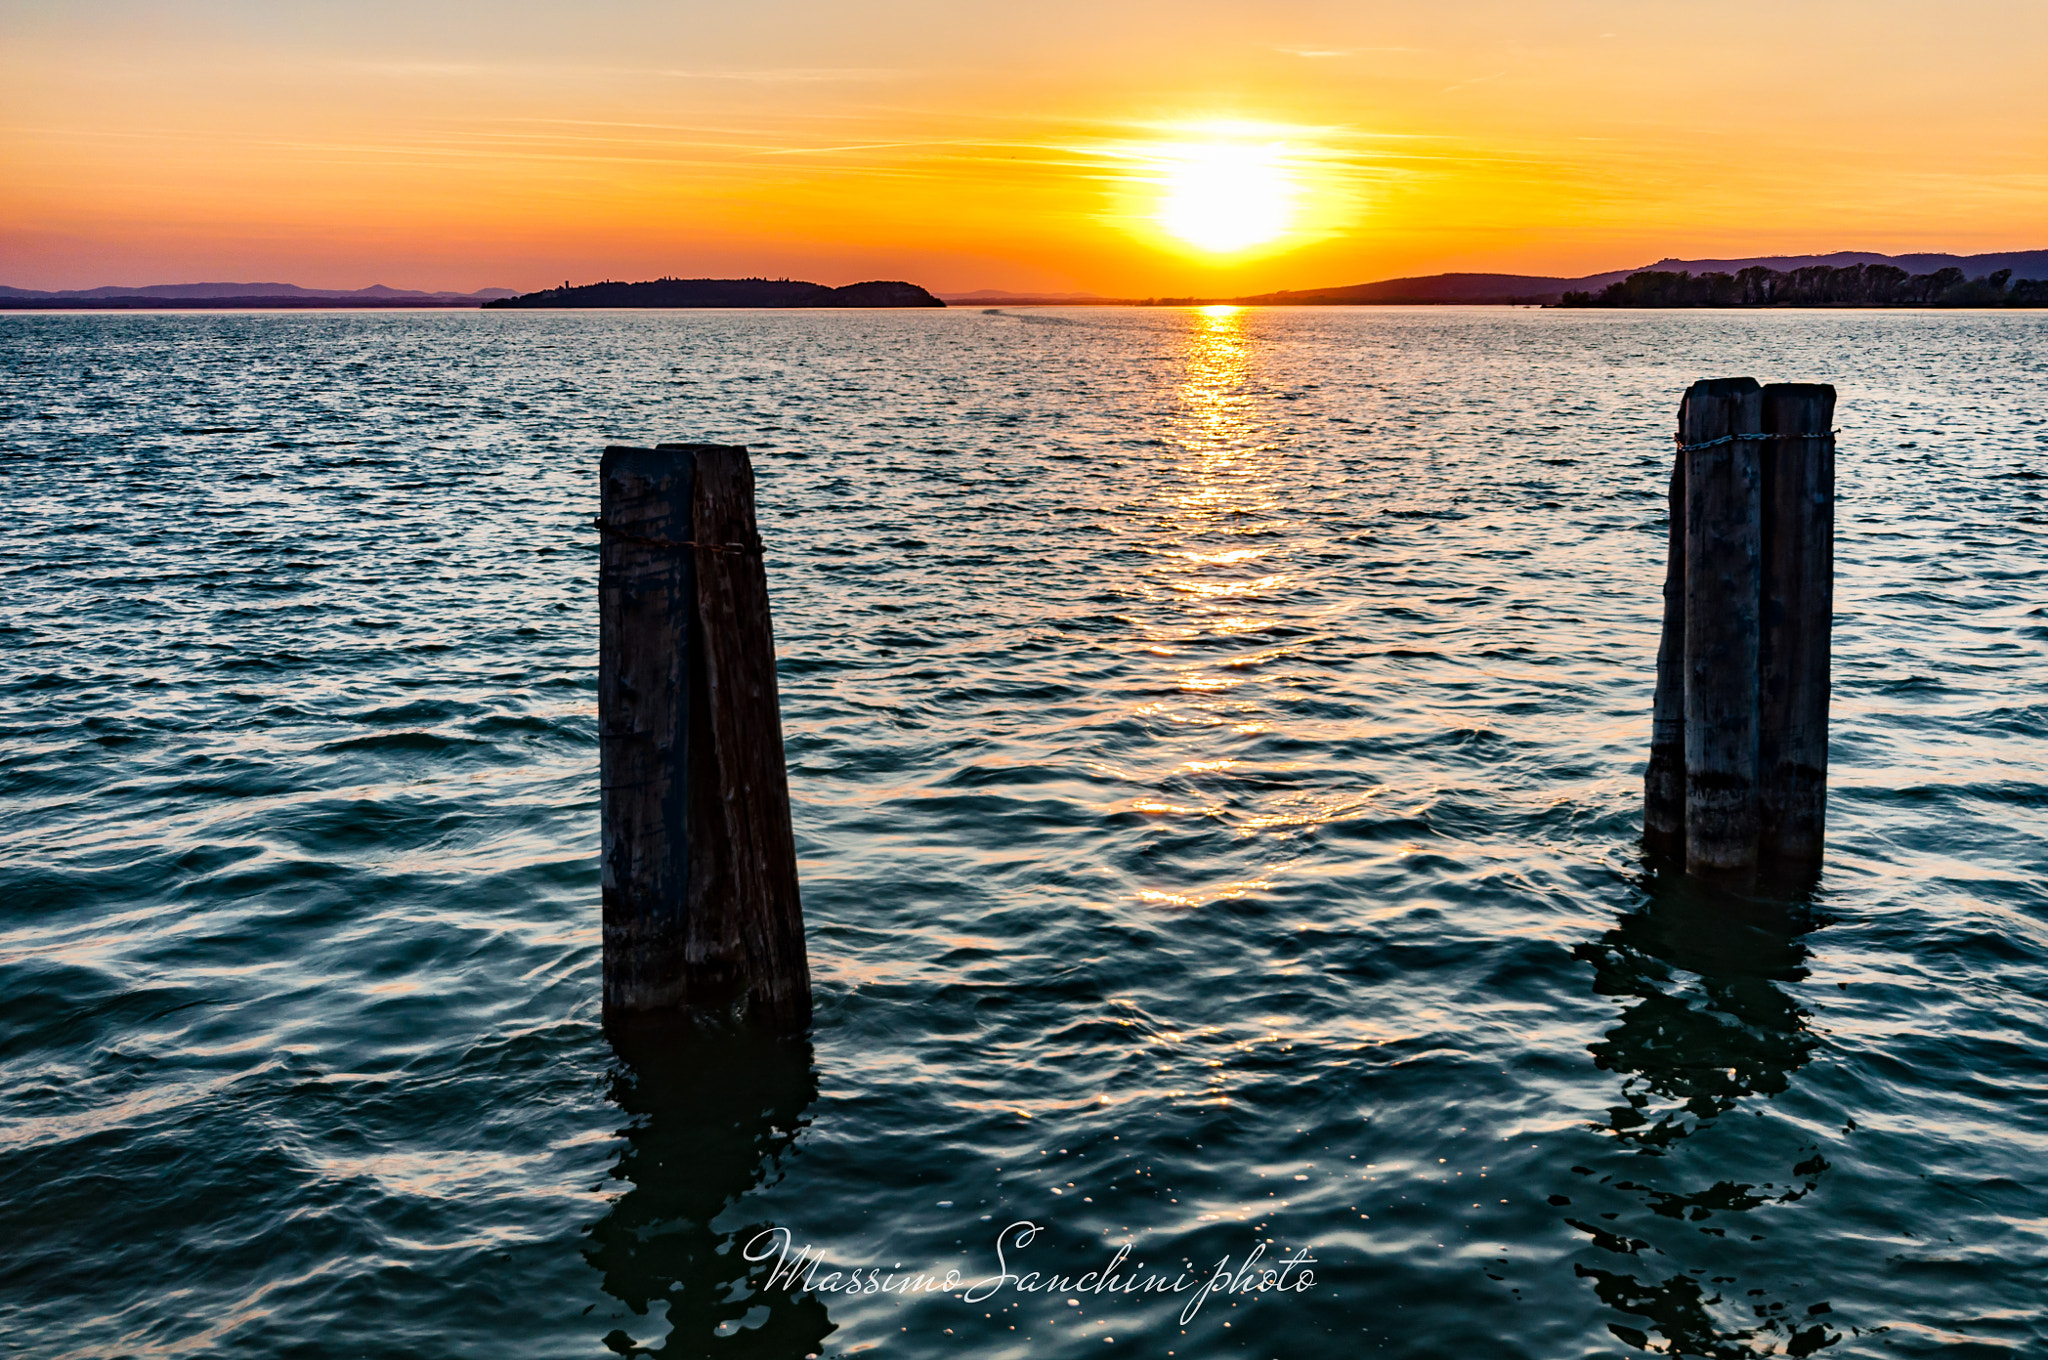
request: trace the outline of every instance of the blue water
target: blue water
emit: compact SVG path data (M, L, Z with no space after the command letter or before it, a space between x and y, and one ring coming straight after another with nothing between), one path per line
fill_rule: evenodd
M2048 830L2047 315L1107 309L1056 312L46 315L0 317L0 1351L65 1356L1217 1356L2028 1355L2048 1350ZM801 1043L704 1030L625 1063L599 1028L594 469L606 442L745 442L758 472L818 1019ZM1830 850L1820 887L1797 902L1721 900L1647 873L1637 851L1674 403L1694 377L1834 381L1842 433ZM1125 1242L1125 1272L1209 1281L1221 1257L1313 1255L1310 1287L1226 1295L1082 1292ZM1056 1290L846 1293L848 1273L996 1275L996 1236L1019 1220L1042 1228L1009 1268L1071 1277ZM772 1288L748 1248L775 1226L822 1261L807 1292Z

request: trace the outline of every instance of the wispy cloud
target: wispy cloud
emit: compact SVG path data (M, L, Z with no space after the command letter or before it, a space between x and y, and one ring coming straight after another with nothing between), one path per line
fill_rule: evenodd
M1402 46L1359 46L1342 48L1278 45L1273 49L1283 54L1306 59L1334 59L1369 53L1401 53L1418 52L1424 49Z
M770 84L809 84L843 82L877 82L897 79L907 73L885 68L766 68L762 69L742 69L658 70L653 74L672 79Z
M889 68L790 67L786 68L630 68L580 65L490 64L417 60L393 60L349 63L352 68L398 78L474 80L480 78L524 79L550 75L608 79L639 78L754 84L886 83L911 73Z
M969 145L974 144L954 139L894 141L841 145L765 148L760 149L758 155L826 155L888 150L902 150Z

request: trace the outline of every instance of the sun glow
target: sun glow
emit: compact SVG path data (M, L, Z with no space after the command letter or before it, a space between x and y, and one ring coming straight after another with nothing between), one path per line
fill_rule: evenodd
M1164 190L1156 220L1171 235L1208 253L1229 254L1272 242L1287 233L1294 221L1297 186L1286 170L1283 147L1239 142L1220 142L1171 148L1160 155Z

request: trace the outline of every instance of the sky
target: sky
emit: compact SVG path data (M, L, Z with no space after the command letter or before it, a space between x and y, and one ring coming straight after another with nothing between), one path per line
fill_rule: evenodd
M941 0L580 1L0 0L0 283L36 289L219 280L466 290L681 275L913 280L939 292L989 288L1134 296L1227 295L1459 270L1575 275L1681 258L1855 250L1974 252L2048 247L2048 5L2039 1L1529 0L1041 0L1003 5Z

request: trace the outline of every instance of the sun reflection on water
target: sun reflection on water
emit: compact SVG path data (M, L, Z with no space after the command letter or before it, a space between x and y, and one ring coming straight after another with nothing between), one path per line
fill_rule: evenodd
M1170 527L1183 533L1221 532L1232 535L1231 541L1177 539L1161 547L1172 562L1170 588L1204 598L1225 598L1275 590L1286 582L1261 561L1273 553L1272 524L1260 523L1280 507L1278 441L1268 423L1260 380L1258 341L1251 324L1256 313L1234 305L1215 305L1190 310L1181 355L1181 374L1167 431L1170 445L1178 450L1176 483L1163 499L1173 515ZM1238 614L1228 622L1241 631L1256 622Z
M1237 745L1273 731L1272 688L1298 644L1286 622L1297 581L1287 561L1297 544L1290 486L1307 458L1275 425L1257 312L1223 304L1181 312L1177 378L1167 395L1161 434L1168 451L1150 490L1148 558L1138 584L1151 603L1138 641L1143 654L1155 660L1168 694L1152 692L1132 713L1185 734L1172 742L1180 759L1146 778L1147 791L1120 806L1158 823L1162 837L1192 834L1195 825L1226 826L1239 837L1265 835L1265 828L1245 819ZM1291 857L1283 854L1256 876L1209 879L1195 857L1134 886L1136 900L1153 907L1189 908L1228 898L1270 894ZM1269 762L1259 761L1257 774L1273 775ZM1216 748L1219 730L1234 750Z
M1240 662L1281 653L1256 646L1255 637L1276 623L1271 611L1260 606L1285 594L1290 578L1270 559L1282 549L1280 445L1267 422L1253 312L1237 306L1217 305L1188 310L1180 343L1180 374L1171 395L1162 433L1174 456L1162 470L1149 509L1157 528L1145 550L1154 562L1142 573L1141 588L1161 609L1145 628L1140 648L1165 662L1178 698L1145 705L1152 714L1179 723L1228 724L1243 734L1266 730L1255 703L1230 701L1229 693L1243 685ZM1243 635L1245 652L1219 649L1216 640Z
M1173 434L1184 451L1197 459L1197 494L1186 506L1195 511L1213 511L1223 503L1212 494L1222 489L1219 480L1231 472L1242 472L1241 456L1259 444L1260 412L1254 389L1255 341L1248 324L1251 314L1243 308L1226 304L1194 309L1183 353L1183 375L1178 391L1180 409Z

